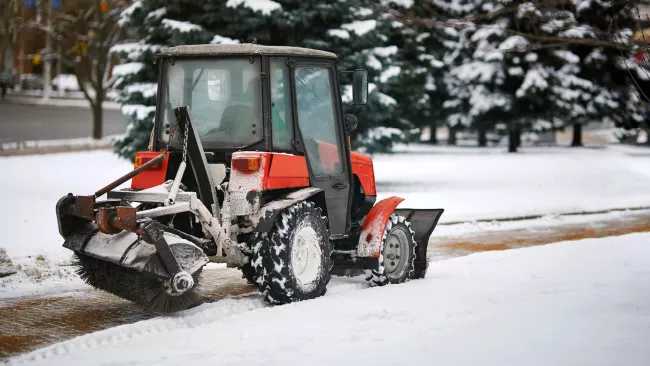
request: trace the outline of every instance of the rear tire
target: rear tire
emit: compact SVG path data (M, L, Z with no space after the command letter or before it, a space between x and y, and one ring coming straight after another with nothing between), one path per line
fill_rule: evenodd
M380 255L377 267L369 271L367 278L371 286L383 286L390 283L396 284L405 282L412 278L414 274L414 263L416 255L417 244L414 238L414 233L411 229L410 223L402 216L392 214L384 231Z
M274 304L282 304L311 299L321 296L325 293L330 277L332 247L329 241L329 233L326 223L326 217L321 216L322 210L311 202L300 202L285 209L279 214L273 227L268 233L258 234L257 242L253 248L252 266L255 270L255 277L254 281L259 287L267 302Z

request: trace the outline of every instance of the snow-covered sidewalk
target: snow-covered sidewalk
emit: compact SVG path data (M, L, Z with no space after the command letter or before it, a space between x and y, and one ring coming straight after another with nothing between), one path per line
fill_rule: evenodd
M229 365L233 364L322 365L431 365L649 365L650 357L647 341L650 335L650 234L631 234L625 236L586 240L501 252L481 253L436 263L425 279L394 286L367 289L355 279L337 280L324 298L276 307L266 307L258 297L250 296L211 303L173 316L158 318L118 327L80 337L15 358L9 362L39 365L184 365L190 363Z

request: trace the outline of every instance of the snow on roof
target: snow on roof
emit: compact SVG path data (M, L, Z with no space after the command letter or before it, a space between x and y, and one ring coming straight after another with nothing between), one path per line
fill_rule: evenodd
M303 56L323 57L330 58L336 58L335 54L330 52L318 50L297 47L277 46L267 46L247 43L245 44L213 44L191 45L184 45L161 49L161 55L176 56L191 56L214 55L259 55L263 54L278 55Z
M130 63L120 64L113 67L113 71L112 72L114 76L123 76L137 73L145 68L145 64L140 62L132 62Z
M348 31L341 29L331 29L327 31L327 35L343 39L349 39L350 37L350 35Z
M342 28L351 31L353 31L356 35L361 36L375 29L377 25L377 20L372 20L354 21L354 22L342 25Z
M234 7L242 6L246 7L254 11L259 12L265 15L269 15L272 11L281 9L282 8L280 4L274 1L270 0L228 0L226 4L227 7L236 8Z
M210 42L212 44L239 44L239 41L226 37L221 36L216 34Z
M184 21L180 21L169 19L163 19L162 22L164 28L172 30L176 30L182 33L187 33L197 31L202 31L205 29L199 25L194 24L190 22Z

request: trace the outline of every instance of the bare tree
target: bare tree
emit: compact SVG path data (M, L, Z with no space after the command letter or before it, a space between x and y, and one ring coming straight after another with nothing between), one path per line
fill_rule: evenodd
M23 7L22 1L18 0L5 0L0 3L0 72L5 69L5 59L8 51L17 41L19 35L24 26L24 22L21 15L21 11Z
M90 104L93 116L93 138L100 139L103 134L103 103L107 92L114 81L110 79L111 67L110 48L119 42L121 33L115 14L123 9L127 2L111 2L112 9L108 8L108 2L99 0L81 0L77 9L72 13L58 15L56 28L51 30L55 35L55 40L62 44L62 49L67 50L68 58L74 60L74 70L81 91Z

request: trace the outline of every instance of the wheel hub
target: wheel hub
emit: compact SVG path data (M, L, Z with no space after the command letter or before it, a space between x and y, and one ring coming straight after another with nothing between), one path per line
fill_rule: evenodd
M384 259L385 273L388 278L400 278L403 274L403 272L407 266L408 252L408 239L405 233L401 230L394 230L386 237L385 246L383 251Z
M320 241L316 232L310 227L301 227L296 232L293 239L291 257L294 276L297 280L299 286L306 290L312 288L317 280L320 272L322 252L319 244Z

